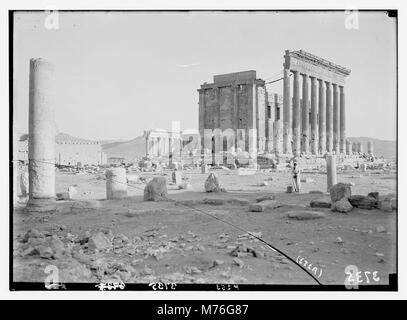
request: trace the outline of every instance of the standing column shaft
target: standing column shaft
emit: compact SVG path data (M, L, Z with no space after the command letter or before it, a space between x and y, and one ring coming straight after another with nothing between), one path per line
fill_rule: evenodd
M298 156L300 153L301 140L300 131L300 115L301 117L300 110L300 90L299 75L298 71L294 71L293 87L293 144L292 151L295 156Z
M311 153L315 156L318 152L318 133L317 112L317 80L314 76L311 79Z
M301 124L302 129L301 150L303 153L308 154L309 152L309 76L305 74L303 74L303 80L302 101L302 126Z
M29 200L42 199L55 200L55 142L54 105L54 92L53 87L54 81L53 77L54 69L53 64L43 59L30 59L30 66L29 91L29 173Z
M327 173L327 190L329 191L331 187L337 183L336 163L336 160L335 155L327 155L326 161Z
M150 155L149 154L149 143L150 145L149 137L146 137L146 156Z
M324 154L326 150L326 111L325 104L326 100L325 91L325 83L322 79L318 79L319 83L319 152L320 154Z
M346 140L346 155L351 155L352 153L352 143L348 140Z
M291 154L292 152L291 148L292 132L292 127L291 104L291 97L290 74L290 70L284 68L283 89L283 154Z
M332 96L332 87L331 83L327 82L326 83L326 152L331 153L333 149L333 115Z
M172 164L173 156L173 138L174 137L170 136L168 142L169 140L169 164Z
M345 102L345 95L344 86L340 86L340 136L340 152L345 154L346 150L346 121Z
M339 105L339 95L338 86L337 84L333 84L333 149L337 155L338 154L339 154L340 149L339 144L339 118L340 114Z

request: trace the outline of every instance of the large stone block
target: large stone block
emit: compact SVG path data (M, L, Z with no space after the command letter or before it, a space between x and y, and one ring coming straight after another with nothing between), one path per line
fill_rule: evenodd
M166 200L166 198L168 194L167 186L167 182L165 178L163 177L155 177L147 184L144 190L144 200L147 201L155 201Z
M221 190L219 183L219 179L217 175L214 173L210 173L205 182L205 186L204 184L205 190L207 192L220 192Z
M359 195L349 196L349 202L353 205L351 206L356 207L362 209L372 209L379 208L380 206L380 201L377 200L369 196Z
M329 191L330 193L332 203L334 203L342 199L343 198L349 198L351 195L351 188L350 184L342 183L337 183L331 187Z

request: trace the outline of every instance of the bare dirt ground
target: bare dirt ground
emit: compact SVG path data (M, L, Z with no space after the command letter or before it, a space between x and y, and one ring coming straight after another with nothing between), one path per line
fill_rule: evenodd
M30 281L43 282L47 275L45 268L49 265L57 265L62 282L98 282L114 279L129 283L173 282L178 283L302 284L315 284L314 280L297 266L259 241L230 226L203 213L208 213L258 235L294 259L299 256L318 269L319 281L324 284L343 284L346 278L345 269L348 265L356 265L361 272L377 272L376 280L363 278L362 284L388 284L388 273L396 273L396 236L397 211L389 212L376 209L370 210L354 209L348 214L335 213L328 208L309 208L309 202L314 199L330 199L326 189L326 175L321 173L303 173L302 178L312 178L315 182L303 183L300 194L285 194L287 185L291 184L291 174L264 170L250 176L243 176L220 170L210 170L218 173L221 185L228 191L224 193L205 193L203 185L207 175L195 170L183 172L193 187L192 191L179 190L171 181L171 172L136 174L148 178L164 174L167 178L170 201L144 202L142 196L145 183L139 181L128 188L129 197L124 200L105 200L105 182L100 175L57 173L57 192L64 191L73 184L77 190L76 201L58 201L57 212L28 214L23 212L23 205L15 209L13 217L13 240L14 252L13 271L14 281ZM352 193L365 195L372 191L378 191L383 196L396 191L396 174L372 170L367 172L347 172L338 174L338 182L353 182ZM242 200L255 201L256 197L273 193L281 207L261 212L249 212L249 205ZM288 218L287 211L310 210L326 213L323 218L311 220L294 220ZM186 200L201 200L205 198L224 199L224 204L204 204L200 202L182 202ZM100 231L108 243L96 243L93 239ZM268 181L268 186L260 186L262 181ZM317 190L324 193L308 193Z

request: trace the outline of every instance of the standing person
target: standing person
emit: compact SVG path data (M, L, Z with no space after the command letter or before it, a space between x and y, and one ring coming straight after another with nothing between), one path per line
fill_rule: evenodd
M294 161L292 172L293 178L293 185L295 193L300 191L300 171L298 165L296 161Z

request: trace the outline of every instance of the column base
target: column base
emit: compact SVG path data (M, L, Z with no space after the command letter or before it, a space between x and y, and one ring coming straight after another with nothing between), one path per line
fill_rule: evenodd
M56 209L56 199L54 198L43 198L39 199L29 199L26 206L24 211L28 213L37 212L54 212Z

